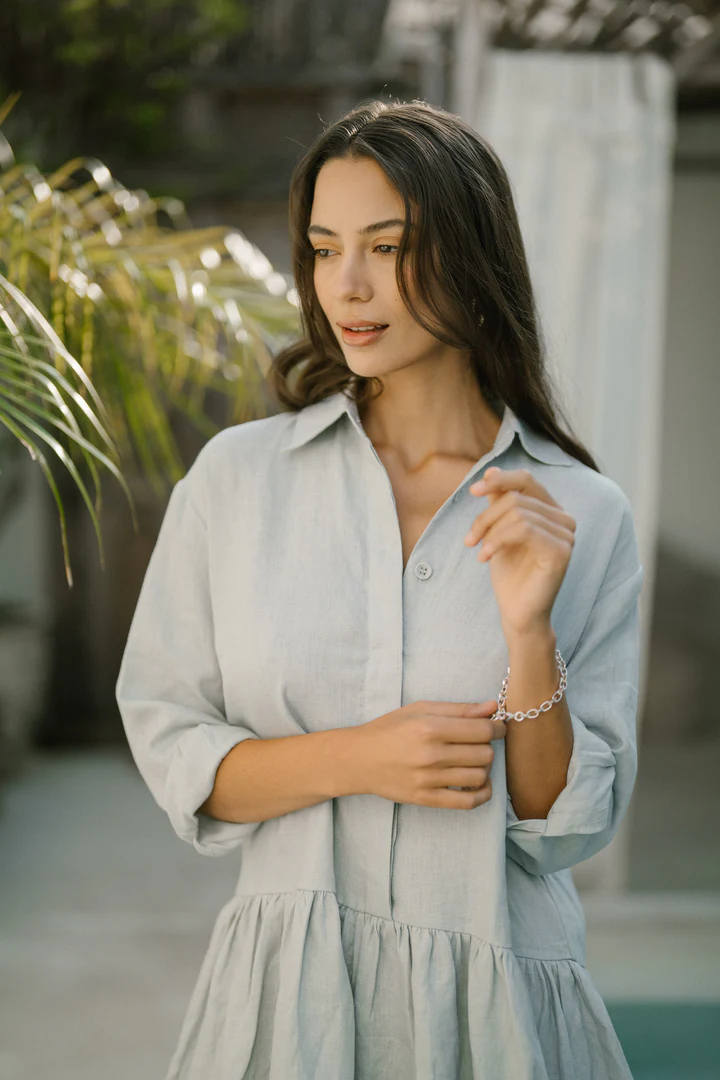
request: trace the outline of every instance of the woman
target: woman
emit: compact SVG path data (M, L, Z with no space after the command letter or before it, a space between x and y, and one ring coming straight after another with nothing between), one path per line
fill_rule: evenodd
M240 854L237 892L218 915L167 1078L174 1080L626 1080L631 1075L604 1005L584 966L584 920L569 868L609 844L627 808L636 775L635 717L638 681L638 598L643 576L628 499L560 425L544 365L525 256L508 179L492 149L461 119L426 104L371 101L327 128L299 163L292 178L290 206L295 272L306 336L274 359L273 382L282 412L225 430L210 440L173 491L135 612L116 691L136 765L179 835L205 855Z

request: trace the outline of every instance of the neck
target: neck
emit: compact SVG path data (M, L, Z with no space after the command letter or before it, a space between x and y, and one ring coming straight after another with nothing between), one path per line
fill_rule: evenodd
M385 388L380 396L360 408L360 418L367 435L376 448L391 450L401 459L408 470L417 469L430 459L440 456L476 461L491 449L494 444L501 421L485 400L470 369L463 363L436 368L428 377L418 376L413 369L406 369L381 377Z

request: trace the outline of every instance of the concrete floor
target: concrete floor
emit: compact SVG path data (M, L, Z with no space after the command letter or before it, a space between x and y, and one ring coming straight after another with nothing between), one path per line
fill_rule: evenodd
M232 855L219 859L204 858L175 836L164 814L157 808L125 750L93 750L34 755L22 776L4 788L0 830L0 966L4 974L0 988L0 1077L4 1080L163 1080L215 916L234 888L238 862ZM629 1045L637 1040L637 1080L710 1080L720 1052L712 1042L720 1026L720 894L709 889L703 892L635 892L622 902L586 901L589 969ZM704 1047L691 1069L672 1071L671 1050L653 1065L652 1048L669 1028L667 1017L648 1006L673 1005L678 1037ZM689 1035L700 1023L702 1038ZM658 868L645 870L651 880Z

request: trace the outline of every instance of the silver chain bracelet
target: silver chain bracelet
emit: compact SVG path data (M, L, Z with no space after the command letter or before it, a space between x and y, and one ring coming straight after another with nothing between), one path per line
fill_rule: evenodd
M520 711L512 713L508 713L505 708L510 672L509 666L503 682L498 698L498 711L489 719L494 720L502 720L506 725L510 719L521 721L527 718L536 719L542 712L546 712L562 699L563 694L567 687L567 672L565 664L559 650L555 649L555 656L560 674L560 685L551 698L537 708L532 708L524 712Z

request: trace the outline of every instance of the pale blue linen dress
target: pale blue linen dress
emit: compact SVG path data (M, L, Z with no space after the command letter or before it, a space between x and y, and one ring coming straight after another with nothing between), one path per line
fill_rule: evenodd
M117 698L134 760L176 833L204 855L240 857L236 891L219 913L165 1080L628 1080L631 1074L601 998L584 965L584 916L569 868L603 848L614 835L630 801L637 768L638 600L643 576L629 501L618 485L533 432L507 407L494 445L471 469L428 524L403 571L400 531L391 483L351 401L339 392L308 408L230 427L211 439L173 491L137 604L117 684ZM481 703L497 696L509 660L488 568L462 540L472 520L488 503L467 490L491 462L506 468L527 467L577 522L575 547L551 617L566 665L574 744L566 786L545 819L518 821L506 790L504 741L493 742L492 800L470 811L398 804L371 794L343 796L260 823L227 823L199 814L223 757L242 739L288 736L363 723L418 699Z

